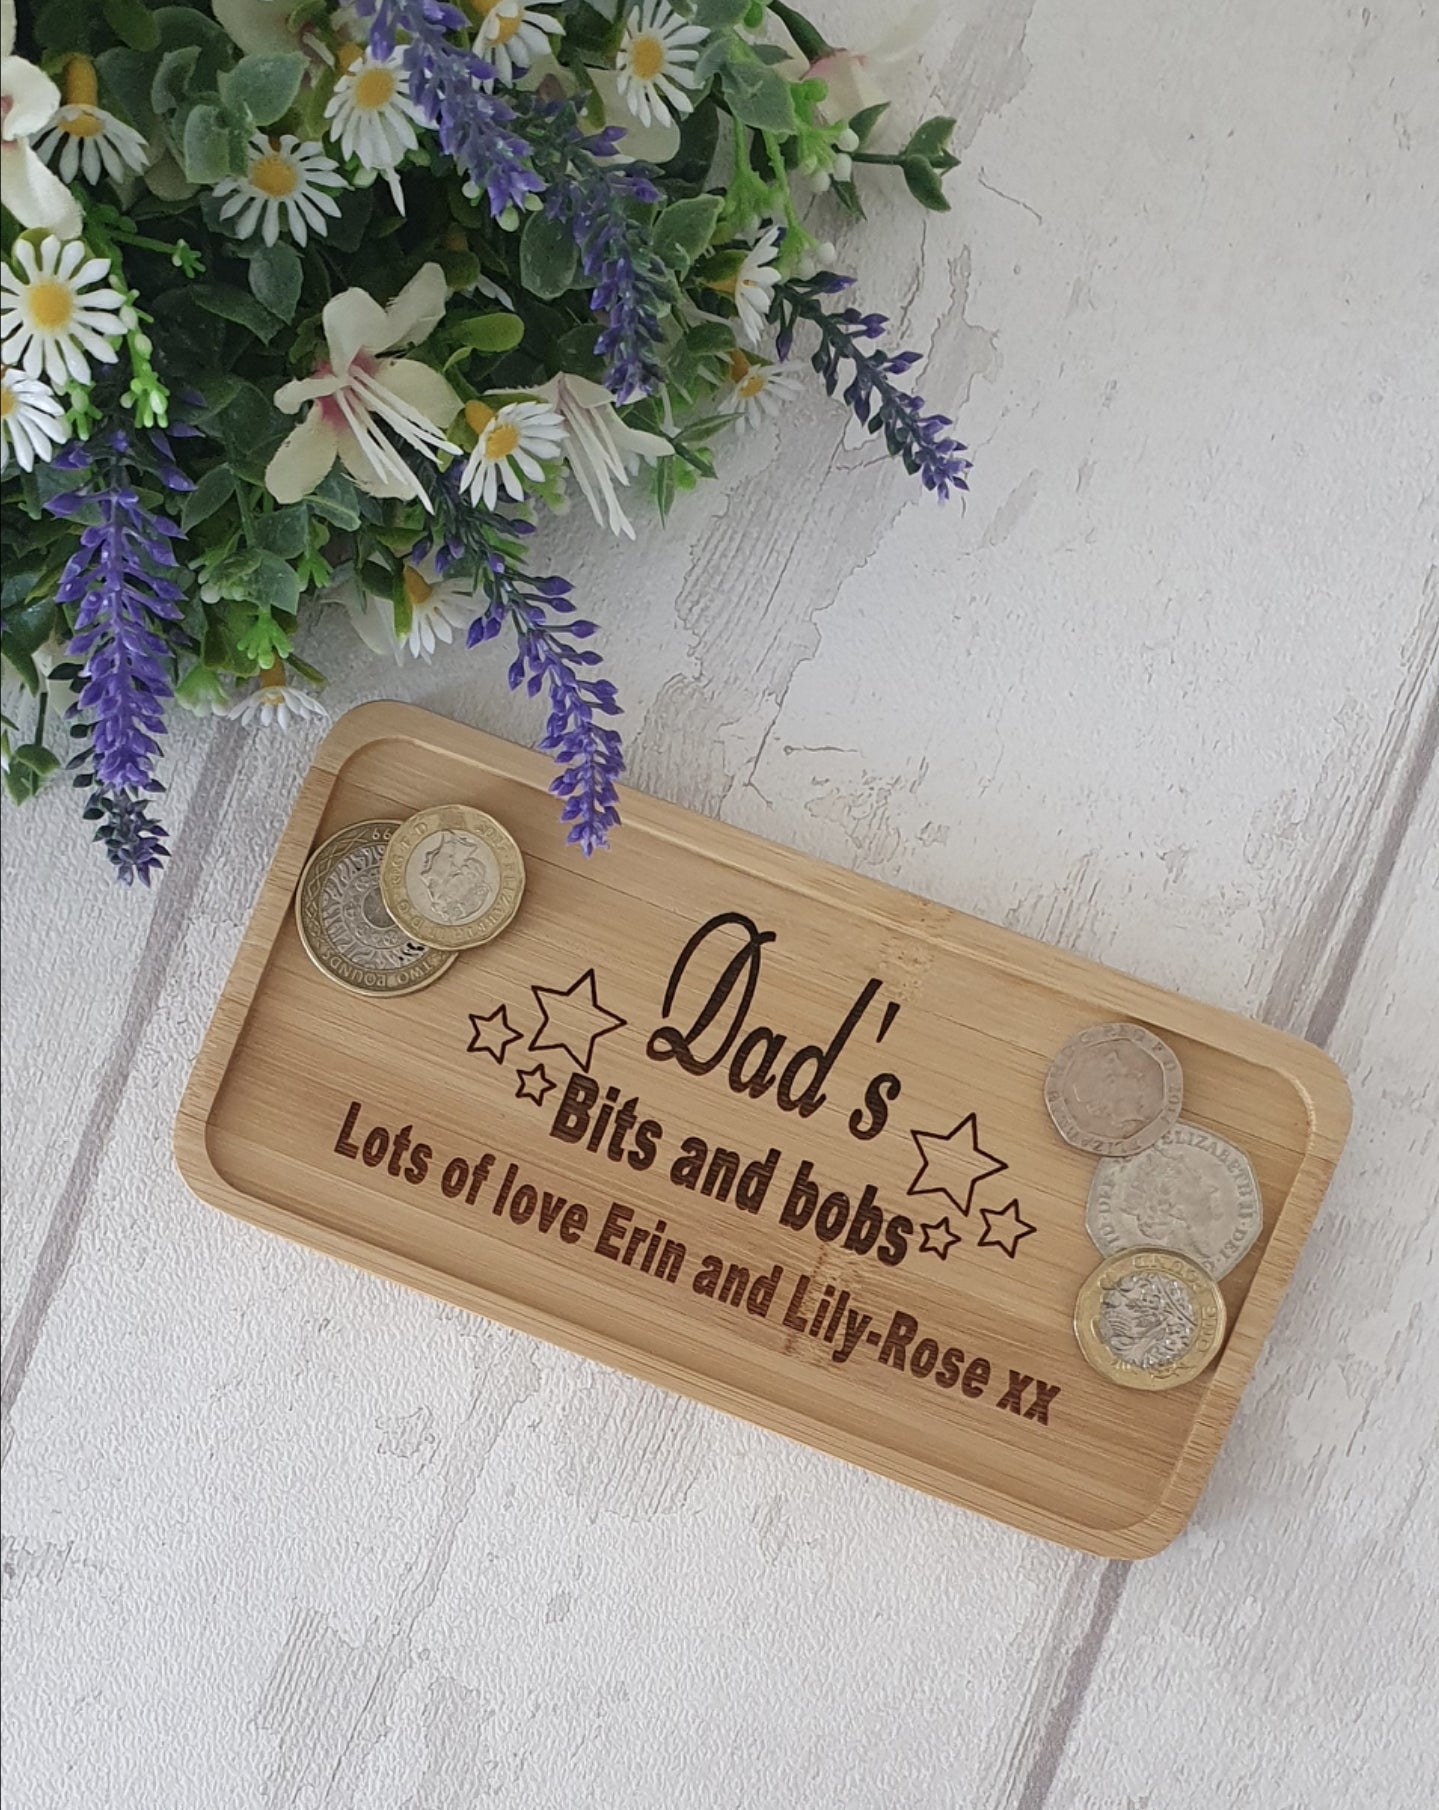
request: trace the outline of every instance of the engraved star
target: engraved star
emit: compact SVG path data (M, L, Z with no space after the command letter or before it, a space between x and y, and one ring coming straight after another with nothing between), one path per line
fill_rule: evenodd
M624 1025L628 1021L600 1006L596 995L595 972L591 967L567 989L532 986L531 990L543 1016L541 1025L530 1040L529 1049L534 1051L563 1049L580 1069L589 1072L595 1041Z
M498 1064L503 1064L508 1045L521 1037L522 1033L511 1026L508 1020L505 1007L502 1003L491 1014L482 1016L474 1013L468 1014L472 1027L472 1036L467 1047L470 1053L489 1053Z
M922 1158L920 1168L907 1191L909 1195L943 1193L962 1214L968 1215L974 1189L978 1182L1007 1168L1007 1164L982 1150L978 1143L977 1115L971 1113L948 1134L912 1130L910 1134Z
M982 1208L979 1213L985 1224L985 1230L978 1241L979 1247L994 1246L1003 1249L1007 1257L1014 1258L1019 1241L1034 1233L1037 1228L1021 1218L1017 1198L1001 1210Z
M946 1260L950 1249L961 1240L960 1234L955 1233L947 1215L930 1224L921 1223L922 1241L920 1248L921 1252L930 1252L937 1255L941 1260Z
M541 1106L548 1092L555 1088L556 1083L549 1078L542 1063L537 1063L531 1070L517 1069L518 1085L515 1098L530 1100Z

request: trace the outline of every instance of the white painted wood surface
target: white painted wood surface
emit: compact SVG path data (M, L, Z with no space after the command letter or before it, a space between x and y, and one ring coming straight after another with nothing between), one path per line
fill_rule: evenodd
M15 1810L141 1805L146 1810L692 1810L1042 1810L1416 1810L1437 1800L1434 1239L1439 1193L1439 443L1434 315L1439 292L1439 16L1421 0L1380 7L962 0L896 83L901 110L960 116L951 216L884 207L841 250L927 361L925 395L957 404L977 461L968 507L935 508L820 396L736 450L727 477L631 552L570 518L553 553L593 607L628 704L633 781L643 788L1313 1037L1345 1065L1356 1092L1355 1136L1193 1528L1161 1558L1129 1568L1062 1553L262 1236L191 1201L167 1154L174 1105L310 745L181 723L172 740L174 866L153 898L112 890L60 791L6 821L5 1778ZM383 672L336 621L305 650L332 673L331 707L396 694L524 740L537 722L485 653ZM832 36L864 42L886 9L834 2Z

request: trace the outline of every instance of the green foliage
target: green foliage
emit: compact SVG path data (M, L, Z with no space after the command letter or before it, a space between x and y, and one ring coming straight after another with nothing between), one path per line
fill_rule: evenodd
M353 582L386 604L397 637L411 627L404 566L435 528L420 502L362 491L340 458L302 501L279 504L264 482L274 452L316 404L282 413L273 398L290 379L310 377L330 356L323 312L334 297L353 287L386 305L425 265L438 264L450 293L444 319L423 344L380 348L443 373L459 400L525 397L558 373L603 381L595 276L580 265L574 211L513 208L497 222L426 129L396 173L406 206L397 209L386 181L341 153L325 114L341 70L314 49L337 50L336 0L274 0L275 23L310 32L305 51L241 52L204 0L37 0L22 9L22 46L59 79L72 55L93 57L99 102L142 133L151 157L143 176L78 184L88 255L107 259L128 305L115 360L61 397L73 434L103 448L120 428L133 440L158 427L180 429L140 483L143 504L175 521L184 617L172 635L170 681L181 706L223 708L262 669L311 676L300 634L327 586ZM622 198L617 211L657 259L663 393L619 407L613 421L661 437L671 450L631 474L625 509L648 489L661 517L717 467L718 439L734 419L720 407L737 365L732 281L763 222L783 222L782 272L806 267L840 209L860 213L862 182L941 210L954 121L926 119L891 156L870 149L884 103L837 123L823 113L824 83L788 79L792 43L809 63L832 53L817 25L780 0L675 0L681 14L705 30L676 153L651 173L660 199ZM44 731L51 694L84 684L80 664L64 657L77 606L56 601L61 572L101 510L93 498L56 516L46 506L78 483L73 465L22 472L8 459L3 486L4 563L0 597L0 659L35 699L35 726L4 725L9 795L27 798L59 764ZM299 246L282 211L276 244L239 234L214 186L245 171L255 133L318 143L342 168L337 214ZM567 0L545 95L569 90L587 131L603 123L595 72L613 70L631 0ZM561 501L562 477L552 470L505 513L530 524ZM540 143L542 112L517 93L515 130ZM441 502L426 455L392 437L390 442ZM516 562L528 553L497 526L487 544ZM830 197L815 201L805 179L834 175ZM562 161L543 165L547 186L576 174ZM460 419L444 427L466 449L475 437ZM19 228L6 214L1 242L8 258ZM835 164L857 138L851 171Z
M520 276L524 289L543 300L552 300L566 293L574 283L578 260L578 252L574 237L563 221L551 219L538 210L528 216L520 239Z
M673 202L661 212L655 226L653 240L655 250L678 275L683 276L712 239L723 207L723 197L715 195L705 195Z

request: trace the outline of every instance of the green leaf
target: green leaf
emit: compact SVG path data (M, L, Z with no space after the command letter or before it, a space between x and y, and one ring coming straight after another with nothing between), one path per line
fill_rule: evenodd
M811 64L832 53L833 48L809 20L780 0L770 0L769 10L785 27L800 53Z
M748 0L697 0L694 15L695 23L710 29L736 26L742 22L748 6Z
M906 156L914 155L928 159L947 154L949 141L957 123L953 118L937 116L922 123L914 132L900 154Z
M278 242L272 246L262 246L249 261L249 287L255 298L262 306L286 323L292 319L299 300L303 277L303 266L297 251L288 243Z
M227 284L194 283L188 287L187 294L194 304L209 313L244 327L262 341L267 344L283 324L280 318L244 291Z
M232 461L237 463L252 461L280 439L289 429L291 422L275 408L270 399L249 382L240 382L222 408L216 410L211 420L212 429L220 439Z
M218 85L221 104L233 114L246 109L256 125L263 127L272 124L283 116L294 103L306 66L306 59L299 53L245 55L234 69L220 74Z
M37 11L34 20L34 37L50 56L69 51L87 53L92 49L92 29L95 22L93 0L50 0Z
M784 135L793 134L797 126L790 86L775 70L758 62L746 61L730 61L724 68L721 75L724 97L735 119L763 131Z
M151 100L152 76L152 59L136 51L120 47L111 47L95 60L100 89L106 97L106 104L147 135L154 123L154 112Z
M704 195L674 202L662 211L654 228L652 238L653 248L670 268L682 276L687 272L694 259L708 246L724 204L724 197L715 195Z
M199 45L189 44L165 51L155 69L150 88L149 99L151 107L157 115L176 109L188 98L191 79L200 54Z
M300 604L300 582L279 554L262 554L250 582L250 600L256 608L265 614L288 612L293 615ZM238 638L242 653L252 653L251 640L244 636ZM282 652L291 652L287 643ZM261 659L260 653L255 653L255 659Z
M15 607L6 607L4 619L4 630L7 654L13 654L17 650L29 654L36 652L46 641L55 627L56 619L56 605L52 596L42 595ZM39 574L25 574L32 586Z
M521 283L528 291L542 300L552 300L566 293L574 283L578 258L577 246L569 228L561 221L549 219L542 211L529 214L521 235L520 254Z
M186 496L180 512L180 526L186 534L213 515L233 495L235 483L233 471L228 465L218 465L208 472Z
M901 164L902 174L912 196L924 207L932 211L949 211L950 205L943 193L940 178L928 161L923 158L905 157Z
M310 510L342 531L352 532L360 526L361 517L356 502L355 488L349 479L332 469L307 498Z
M18 765L28 768L41 781L61 766L58 756L41 743L27 743L14 749L10 757L12 767Z
M239 171L232 164L232 140L230 131L220 110L212 104L202 103L192 108L185 121L181 147L182 166L189 182L211 184Z
M143 0L103 0L102 10L105 18L116 36L133 49L144 52L153 50L159 43L158 25Z
M510 350L520 344L524 333L523 322L515 315L504 311L472 316L457 323L452 330L452 338L467 348L488 353L496 353Z
M889 106L889 102L880 102L855 113L848 122L848 127L859 139L862 147Z
M250 534L251 544L286 561L296 560L306 547L308 536L308 509L304 503L295 503L255 517ZM294 606L280 605L286 609Z
M12 646L7 636L0 636L0 653L11 666L23 687L32 695L39 692L40 676L32 655L20 648Z

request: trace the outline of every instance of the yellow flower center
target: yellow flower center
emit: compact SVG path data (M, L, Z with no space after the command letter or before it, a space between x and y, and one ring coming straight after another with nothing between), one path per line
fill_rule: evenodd
M476 399L466 402L463 413L466 423L477 436L482 436L488 426L496 417L496 412L483 402Z
M485 454L488 459L494 462L502 460L514 452L519 445L521 437L520 430L511 422L498 422L489 430L485 444Z
M629 60L632 73L642 81L651 81L663 71L666 61L666 54L664 44L656 35L646 33L635 38L630 46Z
M87 56L77 56L70 57L65 69L64 82L66 104L93 107L99 98L95 66Z
M85 139L101 136L105 129L104 122L98 113L86 107L70 117L58 122L62 132L69 136Z
M387 106L393 99L397 90L397 81L392 71L384 67L370 67L355 80L352 97L354 105L361 110L377 111Z
M74 298L70 285L57 279L47 278L30 284L26 292L26 311L31 327L52 334L69 326L74 313Z
M761 393L767 382L767 377L763 371L755 370L737 384L738 395L745 400L752 400Z
M521 29L523 22L523 7L518 7L512 13L508 12L498 20L486 35L486 43L501 45L508 43ZM506 0L462 0L463 7L478 24L484 24L499 7L506 4Z
M18 400L14 392L7 383L0 386L0 419L8 418L16 409L18 405Z
M402 582L405 595L412 609L421 607L428 601L434 588L414 566L407 564L404 569Z
M279 152L272 150L259 157L250 167L249 178L252 185L271 199L282 199L292 194L299 185L298 172L293 164Z
M358 44L346 43L340 47L337 58L341 72L347 72L355 64L363 59L364 52Z

